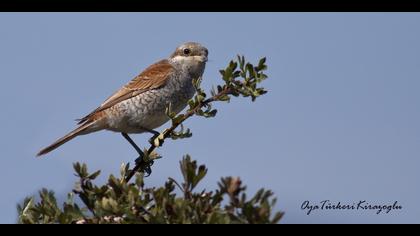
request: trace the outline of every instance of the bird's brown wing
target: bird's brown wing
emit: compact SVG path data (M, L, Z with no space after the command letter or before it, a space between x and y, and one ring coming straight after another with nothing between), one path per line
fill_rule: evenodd
M95 117L95 115L102 111L111 107L118 103L131 98L149 90L158 88L162 86L167 82L174 70L173 66L166 60L162 60L150 66L137 76L131 81L120 89L107 99L96 109L92 112L86 116L78 120L78 125L90 120Z

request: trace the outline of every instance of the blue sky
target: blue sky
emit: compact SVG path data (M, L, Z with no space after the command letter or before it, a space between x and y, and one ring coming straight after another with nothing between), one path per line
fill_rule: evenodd
M2 109L0 119L2 130L0 136L1 172L0 223L12 223L16 221L16 204L26 196L33 194L42 187L51 188L60 196L71 189L75 180L72 170L72 163L78 161L86 162L92 170L103 169L102 181L109 173L117 173L121 163L133 160L135 152L118 133L100 132L75 139L42 159L34 158L37 151L75 127L74 119L79 118L91 111L113 92L150 64L169 55L181 42L196 41L208 46L210 59L205 72L203 87L207 89L221 82L218 71L239 53L254 62L263 56L267 57L269 79L262 84L270 91L254 103L244 99L233 100L230 104L216 104L219 112L215 119L192 118L184 124L193 131L193 139L166 142L159 152L165 157L154 164L152 176L146 180L149 186L160 185L170 176L180 179L178 162L186 152L209 168L209 175L200 188L213 189L221 176L240 176L248 186L248 192L253 193L261 187L272 189L278 198L277 209L286 211L283 223L418 223L420 191L418 187L420 159L420 26L420 13L144 13L0 13L0 69ZM325 200L350 204L363 200L376 204L389 204L396 201L403 206L402 210L377 215L374 211L317 211L308 216L300 207L305 200L315 203ZM146 142L148 135L137 135L134 139L140 144Z

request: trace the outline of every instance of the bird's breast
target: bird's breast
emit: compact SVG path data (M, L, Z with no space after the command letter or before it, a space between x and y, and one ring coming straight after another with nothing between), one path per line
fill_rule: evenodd
M191 79L181 78L173 78L160 88L146 91L134 97L121 102L114 106L113 111L108 120L109 129L120 132L135 133L140 133L144 131L140 128L154 129L166 123L169 119L165 112L168 105L170 102L173 111L177 113L181 111L186 107L188 100L192 98L195 92L195 88L192 84Z

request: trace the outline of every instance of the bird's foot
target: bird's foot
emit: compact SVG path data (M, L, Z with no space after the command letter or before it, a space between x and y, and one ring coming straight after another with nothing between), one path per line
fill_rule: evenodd
M154 146L159 147L163 145L164 141L164 137L163 133L161 134L162 133L157 133L155 134L149 139L149 143Z
M152 169L151 168L154 163L154 161L152 160L145 160L144 155L140 155L135 161L137 167L138 164L140 166L140 170L139 168L138 172L144 172L144 177L147 177L151 175L152 171Z

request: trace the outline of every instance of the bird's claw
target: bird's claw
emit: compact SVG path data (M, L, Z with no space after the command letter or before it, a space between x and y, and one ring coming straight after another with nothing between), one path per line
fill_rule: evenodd
M158 147L162 146L164 142L164 138L162 134L159 133L154 135L149 139L149 143L154 146Z
M144 159L144 156L139 156L135 161L136 165L140 165L143 167L139 169L138 172L144 172L145 174L144 178L145 177L151 176L152 170L151 168L154 163L153 159L146 162Z

